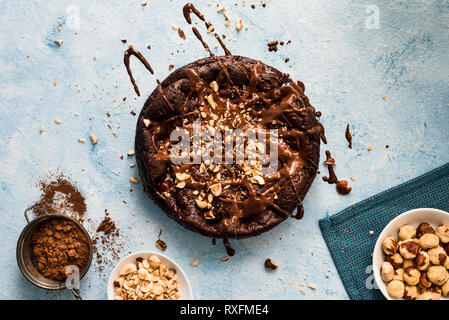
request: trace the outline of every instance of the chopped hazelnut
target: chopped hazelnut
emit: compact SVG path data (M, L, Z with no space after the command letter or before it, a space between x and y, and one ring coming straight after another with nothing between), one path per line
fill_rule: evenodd
M94 134L90 134L89 136L93 144L96 145L98 143L98 139Z
M133 263L127 263L129 264L125 264L120 270L120 275L124 275L136 272L137 270L137 266Z
M265 268L272 269L272 270L276 270L278 267L278 265L276 263L272 262L273 261L270 258L266 259L266 260L264 264Z

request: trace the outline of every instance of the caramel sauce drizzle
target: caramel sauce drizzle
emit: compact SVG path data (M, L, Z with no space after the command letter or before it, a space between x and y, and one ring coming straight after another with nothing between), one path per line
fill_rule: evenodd
M320 125L317 125L307 131L303 132L293 128L279 128L278 156L281 168L273 174L264 176L265 184L262 188L257 188L247 176L241 174L243 169L236 165L224 167L232 174L230 178L221 179L211 178L206 181L196 181L191 177L185 182L188 189L208 191L212 184L220 183L223 189L228 186L236 190L233 196L223 194L217 197L222 203L228 203L229 217L221 220L226 226L236 219L248 218L261 213L270 208L283 215L289 215L289 213L275 203L278 194L285 184L291 184L299 202L298 211L296 218L300 218L304 215L300 197L292 178L297 175L308 162L313 161L308 157L310 145L309 136L317 134L321 135ZM303 115L313 112L306 101L302 88L297 82L291 82L266 92L257 92L257 85L263 72L263 64L259 62L252 68L250 81L246 89L240 93L240 103L233 103L223 98L210 87L195 70L187 68L186 72L189 79L191 91L189 97L198 97L205 109L207 116L204 121L210 120L212 115L216 115L223 121L219 124L232 128L237 128L244 130L252 129L259 133L266 133L270 141L269 126L276 122L278 117L296 113ZM153 123L152 129L158 140L162 140L164 147L158 151L158 159L169 162L169 143L166 136L158 134L162 131L167 131L163 127L167 125L167 121L163 123ZM172 173L191 171L193 163L178 165L171 165ZM241 121L236 126L233 122L240 113L241 109L251 109L251 117L241 117ZM292 149L285 139L295 140L299 150ZM207 96L211 96L215 103L215 107L208 106ZM267 108L257 111L252 108L258 104L263 104ZM192 126L187 123L182 126L192 134ZM244 191L245 195L243 199L237 196L238 190Z
M214 28L212 24L210 22L206 21L204 15L196 9L192 3L187 3L183 8L183 14L186 20L190 25L192 22L190 15L192 13L194 13L200 20L204 22L207 29L212 31L213 34L216 39L217 40L224 51L226 56L227 55L232 55L220 37L215 31L214 33ZM194 30L195 35L198 37L199 33L197 34ZM200 40L203 44L204 47L204 41ZM212 52L211 55L213 55Z
M349 125L348 123L346 129L345 133L345 137L348 142L348 148L351 149L352 149L352 136L349 129Z
M146 68L151 74L155 74L151 66L148 62L140 52L134 49L132 45L130 45L129 49L126 50L124 54L124 63L132 84L137 95L140 96L140 92L132 73L130 66L130 57L134 55Z

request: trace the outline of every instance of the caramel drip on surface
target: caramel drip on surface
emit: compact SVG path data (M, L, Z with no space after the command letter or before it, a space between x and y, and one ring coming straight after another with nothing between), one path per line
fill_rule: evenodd
M324 181L329 183L330 184L334 184L338 183L339 180L338 179L333 168L333 165L329 163L328 165L329 177L323 177L323 179ZM325 152L327 157L326 162L331 162L333 159L329 150L326 150Z
M229 256L233 256L235 255L235 251L231 246L229 240L227 238L223 238L223 243L226 249L226 251Z
M214 30L213 26L210 22L206 21L204 15L199 12L200 11L196 9L192 3L187 3L183 8L183 14L186 20L190 25L192 22L190 14L193 13L202 21L204 22L207 29L212 31L213 34L216 39L217 40L224 51L226 56L227 55L232 55L230 51L229 51L220 37ZM194 33L204 46L206 44L205 43L202 39L202 38L199 34L198 30L194 31ZM208 50L211 54L212 56L212 53Z
M349 125L348 123L346 129L345 133L345 137L348 142L348 148L351 149L352 149L352 136L349 129Z
M133 76L130 66L130 57L133 55L142 63L151 74L155 74L151 66L150 65L140 52L136 50L131 46L126 50L124 54L124 63L126 67L129 76L132 84L137 95L140 96L140 92L138 87Z

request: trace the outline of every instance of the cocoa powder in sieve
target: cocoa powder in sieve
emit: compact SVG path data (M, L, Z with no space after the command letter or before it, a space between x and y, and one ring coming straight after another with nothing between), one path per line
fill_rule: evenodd
M35 260L37 270L46 278L59 281L64 280L70 274L66 274L66 268L69 266L77 266L81 273L87 265L90 256L88 241L85 235L76 224L68 220L60 218L54 218L42 223L33 233L31 239L31 244L32 250Z

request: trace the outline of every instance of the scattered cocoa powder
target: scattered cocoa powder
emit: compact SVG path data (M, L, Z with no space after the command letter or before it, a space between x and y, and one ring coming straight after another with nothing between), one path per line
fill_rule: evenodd
M42 194L39 203L48 213L53 214L57 213L66 215L83 222L83 218L86 212L86 206L85 199L78 189L65 177L61 174L54 180L49 182L47 181L43 181L39 182L40 187ZM41 207L37 206L34 210L35 216L40 216L45 214L45 212Z
M32 250L35 260L37 270L46 278L59 281L63 280L67 277L66 270L67 266L77 266L82 271L87 265L90 256L88 240L85 235L76 224L68 220L60 218L54 218L42 223L33 233L31 239L31 244Z
M103 219L98 226L96 230L96 234L93 238L92 243L97 265L96 267L100 272L104 270L104 265L109 265L120 258L121 245L118 240L120 233L115 223L111 218L107 209L105 209L105 215Z

